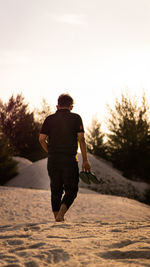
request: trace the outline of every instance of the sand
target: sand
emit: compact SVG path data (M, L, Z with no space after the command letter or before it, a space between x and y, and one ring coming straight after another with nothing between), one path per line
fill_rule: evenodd
M123 266L132 267L141 266L146 267L150 266L150 206L143 204L135 199L142 201L144 197L145 190L150 188L148 184L137 182L133 182L123 177L119 171L115 169L106 161L98 159L91 155L88 155L94 172L101 183L97 185L92 184L89 186L80 181L80 187L78 196L66 215L65 223L55 223L51 209L49 179L46 168L47 158L34 163L22 158L16 158L19 163L19 175L7 183L7 186L0 187L0 266L15 267L36 267L49 266L80 267L84 266L92 267L96 266L109 267ZM79 166L81 170L81 156L79 153Z
M110 266L114 267L119 266L142 266L146 267L150 266L150 206L141 203L135 200L122 197L103 195L87 189L80 188L78 196L70 209L66 215L66 220L62 223L55 223L50 204L50 194L49 190L26 189L11 187L0 187L0 266L14 267L25 266L29 267L56 266L74 267L83 266L101 266L105 267Z

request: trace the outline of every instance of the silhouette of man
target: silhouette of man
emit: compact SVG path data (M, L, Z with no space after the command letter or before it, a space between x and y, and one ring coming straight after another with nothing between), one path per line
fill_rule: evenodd
M50 178L51 198L52 210L54 214L55 220L58 222L64 221L64 216L67 211L72 204L77 195L78 190L79 176L79 171L77 158L78 142L80 146L82 158L82 170L86 171L90 171L90 164L87 157L86 145L84 135L84 129L81 117L77 114L71 112L73 105L73 100L71 96L67 94L61 94L58 99L57 111L46 118L42 126L41 133L40 131L39 141L42 147L48 154L48 162L47 167Z

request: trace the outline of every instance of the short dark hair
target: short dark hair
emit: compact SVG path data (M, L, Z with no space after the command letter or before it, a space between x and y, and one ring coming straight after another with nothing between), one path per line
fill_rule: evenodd
M74 102L72 97L68 94L61 94L58 98L58 105L61 107L71 107L69 106L73 105Z

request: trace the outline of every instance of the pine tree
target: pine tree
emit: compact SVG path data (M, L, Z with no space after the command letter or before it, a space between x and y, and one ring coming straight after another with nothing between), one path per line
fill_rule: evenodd
M38 159L41 158L42 153L43 153L38 140L39 136L40 128L40 124L37 122L35 122L34 115L32 111L31 113L28 109L28 105L25 103L24 98L21 94L16 95L16 99L13 95L6 104L0 105L0 117L1 131L7 136L9 143L10 148L13 154L14 155L18 156L25 157L33 161Z
M90 127L88 127L86 136L87 150L91 153L95 155L100 156L105 158L106 154L104 140L104 135L101 130L101 123L96 119L98 118L93 118Z
M44 98L43 97L41 105L41 109L37 108L34 110L34 113L36 121L39 122L40 125L42 125L46 117L50 115L51 113L52 115L52 107L48 104Z
M108 135L107 149L108 149L110 160L113 162L114 166L123 171L123 174L127 177L134 179L140 178L150 182L149 176L150 170L150 130L148 118L148 111L149 107L143 94L142 100L142 104L139 106L135 97L132 99L122 94L121 102L116 98L115 107L113 111L110 107L110 117L108 120L108 128L110 132Z

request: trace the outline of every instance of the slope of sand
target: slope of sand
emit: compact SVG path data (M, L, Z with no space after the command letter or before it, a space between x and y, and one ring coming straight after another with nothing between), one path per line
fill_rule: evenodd
M136 199L143 202L145 195L145 190L150 189L150 185L140 182L134 182L122 176L122 174L117 170L113 168L105 161L101 159L97 159L97 158L90 154L89 153L88 157L92 167L92 171L96 174L97 178L102 182L98 185L93 184L87 185L80 181L80 187L88 188L101 193L104 194L114 195L126 197ZM49 179L47 171L47 159L43 159L36 162L32 163L21 158L16 158L19 162L19 175L18 175L7 183L6 185L11 186L28 188L47 189L49 190ZM82 162L81 155L80 152L78 156L79 160L79 167L81 171Z
M80 188L80 191L76 200L66 215L66 221L63 223L55 223L53 217L50 206L50 192L47 190L41 190L5 187L0 187L0 266L15 267L23 266L30 267L55 266L73 267L90 266L101 266L105 267L109 266L116 267L126 266L130 267L141 266L146 267L150 266L150 207L137 201L121 197L102 195L87 189Z

